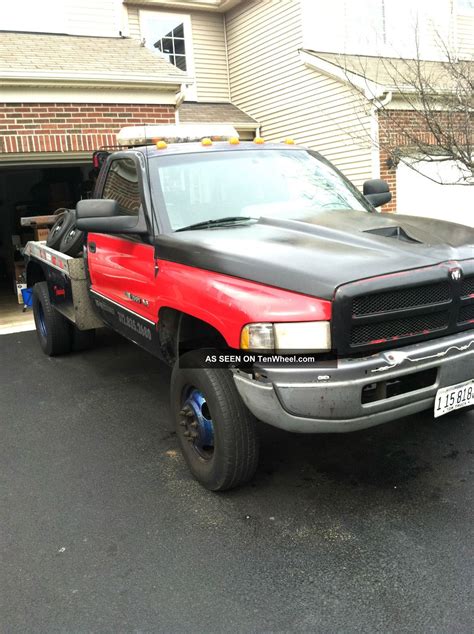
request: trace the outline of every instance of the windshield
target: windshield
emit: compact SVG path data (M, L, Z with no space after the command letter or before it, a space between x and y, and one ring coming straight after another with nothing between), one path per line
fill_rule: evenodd
M314 218L315 213L331 210L351 210L368 211L370 206L364 206L362 196L327 163L304 150L271 149L265 150L243 150L173 155L150 161L152 192L157 207L165 208L171 227L175 231L199 223L225 218L236 218L257 219L261 217L302 220Z

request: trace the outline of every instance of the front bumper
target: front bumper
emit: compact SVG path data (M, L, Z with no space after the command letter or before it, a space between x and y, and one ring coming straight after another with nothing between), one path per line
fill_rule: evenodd
M234 374L235 384L248 409L261 421L289 431L304 433L348 432L366 428L416 413L434 407L434 398L438 389L474 378L474 331L465 332L389 351L380 352L364 358L340 359L331 366L314 368L279 368L275 367L255 368L252 376L235 369ZM390 397L390 385L402 385L405 392ZM376 394L376 400L363 403L366 390L372 390L372 394ZM430 383L424 387L418 386L426 382Z

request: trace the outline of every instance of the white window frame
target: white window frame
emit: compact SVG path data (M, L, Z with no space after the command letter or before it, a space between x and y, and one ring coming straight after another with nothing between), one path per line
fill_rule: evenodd
M179 18L183 23L185 46L186 68L186 74L191 77L194 77L194 64L191 15L187 14L176 13L151 10L139 10L140 33L143 38L143 22L148 17L160 17L172 19L175 18ZM163 53L162 57L168 61L167 56ZM160 54L159 49L156 53Z

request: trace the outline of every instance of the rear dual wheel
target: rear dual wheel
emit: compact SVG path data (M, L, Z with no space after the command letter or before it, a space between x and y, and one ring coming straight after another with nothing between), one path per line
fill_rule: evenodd
M221 491L231 489L248 482L254 474L258 463L259 446L255 419L245 406L235 386L231 371L224 369L216 369L201 367L193 367L193 353L188 353L177 362L173 370L171 382L171 404L176 426L177 435L183 455L192 474L205 487L214 491Z
M53 307L50 300L47 282L39 282L33 286L33 311L38 339L43 352L49 356L54 356L68 353L72 350L76 351L85 350L93 345L95 338L95 330L81 331L79 330Z
M70 323L58 312L53 307L50 301L47 282L41 282L34 285L33 290L33 311L38 339L43 352L49 356L53 356L67 353L71 350L72 342Z

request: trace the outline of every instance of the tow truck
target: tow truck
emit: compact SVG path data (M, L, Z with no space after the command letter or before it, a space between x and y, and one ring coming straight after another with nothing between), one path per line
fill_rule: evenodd
M83 250L76 258L40 242L29 242L25 250L27 283L33 290L33 308L39 342L46 355L62 354L91 345L95 329L107 326L172 366L170 397L180 447L192 473L208 490L226 490L249 481L257 468L259 446L256 420L298 433L351 432L431 409L435 418L474 404L474 229L459 224L380 212L376 208L391 200L387 184L380 180L366 181L362 193L321 155L291 142L241 141L229 126L141 126L123 129L118 136L119 149L105 154L93 199L78 202L73 232L84 231Z

